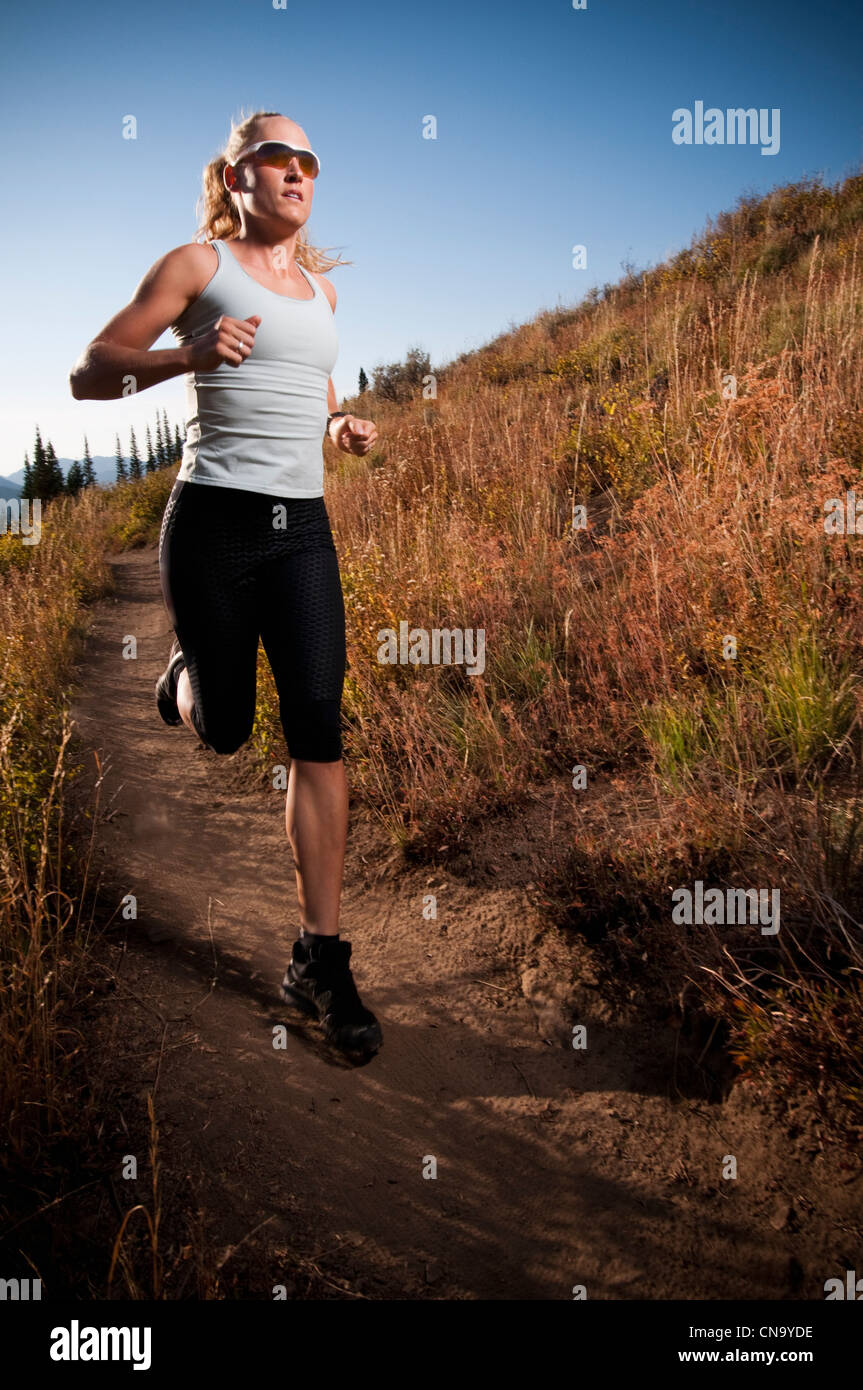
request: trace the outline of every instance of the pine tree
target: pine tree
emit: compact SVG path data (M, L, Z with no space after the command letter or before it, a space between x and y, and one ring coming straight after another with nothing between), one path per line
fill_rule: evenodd
M45 452L46 472L46 478L49 490L45 492L44 497L55 497L61 495L65 490L65 480L61 466L57 458L53 444L49 441Z
M88 441L86 435L84 437L84 452L82 464L83 486L88 486L95 485L97 480L89 449Z
M361 366L359 373L358 390L361 396L368 388L368 378L363 368Z
M183 438L180 433L179 425L175 425L174 447L175 457L175 461L181 460L184 448Z
M165 452L165 448L162 436L162 430L161 419L157 412L156 435L156 443L155 448L157 467L161 469L165 466L166 461Z
M139 479L142 475L141 461L139 456L134 428L130 428L130 443L129 474L130 478Z
M39 429L37 425L36 430L36 439L34 447L34 456L31 473L32 497L45 498L48 494L46 490L47 479L46 474L46 456Z
M117 434L116 439L116 481L119 482L127 480L127 471L120 444L119 436Z
M146 427L146 461L145 468L147 473L155 472L156 464L149 424Z
M21 497L31 499L34 495L32 479L32 472L28 455L25 451L25 458L23 470L23 479Z
M163 437L165 449L165 454L166 466L171 466L175 461L173 450L173 443L166 409L163 409Z
M67 493L74 496L79 493L83 485L83 472L80 465L77 461L73 461L69 468L66 478L66 485L65 489Z

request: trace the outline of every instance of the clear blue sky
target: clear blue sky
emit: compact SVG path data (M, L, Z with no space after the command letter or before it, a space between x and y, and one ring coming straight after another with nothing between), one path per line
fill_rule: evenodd
M341 352L333 377L339 396L355 389L359 368L401 359L412 344L425 348L437 366L546 308L576 303L590 286L618 279L623 261L651 264L685 245L710 215L734 204L738 195L821 172L830 182L857 170L863 157L863 17L859 0L663 0L587 0L587 10L573 10L571 0L438 0L433 6L400 2L273 5L271 0L59 4L8 7L1 20L5 219L1 267L3 308L1 475L19 469L38 423L61 457L80 457L85 430L94 454L113 454L116 431L124 447L164 405L172 422L184 419L183 377L117 402L74 402L67 373L83 347L129 298L145 270L167 249L194 239L202 167L222 146L240 107L280 110L303 125L323 163L307 231L314 244L335 248L355 265L333 271ZM781 150L762 156L759 145L675 145L671 112L699 101L708 106L781 109ZM588 269L573 269L571 247L587 245ZM437 118L437 140L422 139L423 117ZM123 118L137 119L138 139L122 139ZM157 347L176 345L167 333Z

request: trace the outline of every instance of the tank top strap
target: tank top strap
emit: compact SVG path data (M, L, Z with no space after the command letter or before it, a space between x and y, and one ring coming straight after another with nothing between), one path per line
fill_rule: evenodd
M316 298L322 292L316 280L308 270L296 262L298 268L304 276L312 288Z

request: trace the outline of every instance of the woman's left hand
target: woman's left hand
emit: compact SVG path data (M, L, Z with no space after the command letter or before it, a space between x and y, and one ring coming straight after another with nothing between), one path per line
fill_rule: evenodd
M367 454L377 441L378 433L373 422L349 414L331 423L330 438L341 451L360 456Z

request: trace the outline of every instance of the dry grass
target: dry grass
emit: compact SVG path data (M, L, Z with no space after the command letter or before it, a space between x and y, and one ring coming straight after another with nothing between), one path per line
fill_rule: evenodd
M794 265L764 284L746 276L734 295L704 283L661 285L631 304L600 303L563 327L532 325L507 345L510 379L500 385L500 349L452 368L443 379L433 427L423 423L423 408L373 411L384 439L370 461L334 460L327 496L340 553L348 618L349 664L345 703L354 785L402 843L428 842L522 791L537 776L564 770L571 756L705 768L705 757L729 776L756 781L766 769L817 770L847 736L857 702L854 660L860 572L854 542L822 532L823 501L851 485L861 462L859 241L851 240L841 253L817 243ZM415 627L485 629L488 667L481 677L455 667L388 666L377 663L378 631L405 620ZM765 357L777 299L792 301L796 289L802 304L801 335ZM588 529L572 532L573 502L587 503ZM610 340L636 343L630 356L608 358ZM734 370L738 399L722 399L722 379ZM737 638L737 659L722 655L725 634ZM260 722L275 714L273 702L261 701Z
M2 969L0 1043L0 1109L5 1127L4 1163L7 1173L24 1169L32 1157L77 1123L73 1076L79 1041L66 1022L90 936L87 839L68 840L65 819L69 786L80 772L70 758L69 677L81 649L83 605L109 588L110 576L104 558L103 503L92 489L76 500L60 499L43 507L41 540L28 547L12 532L0 537L0 965Z
M106 512L106 543L110 553L158 543L162 517L180 465L172 465L145 475L140 479L117 483L104 493Z

